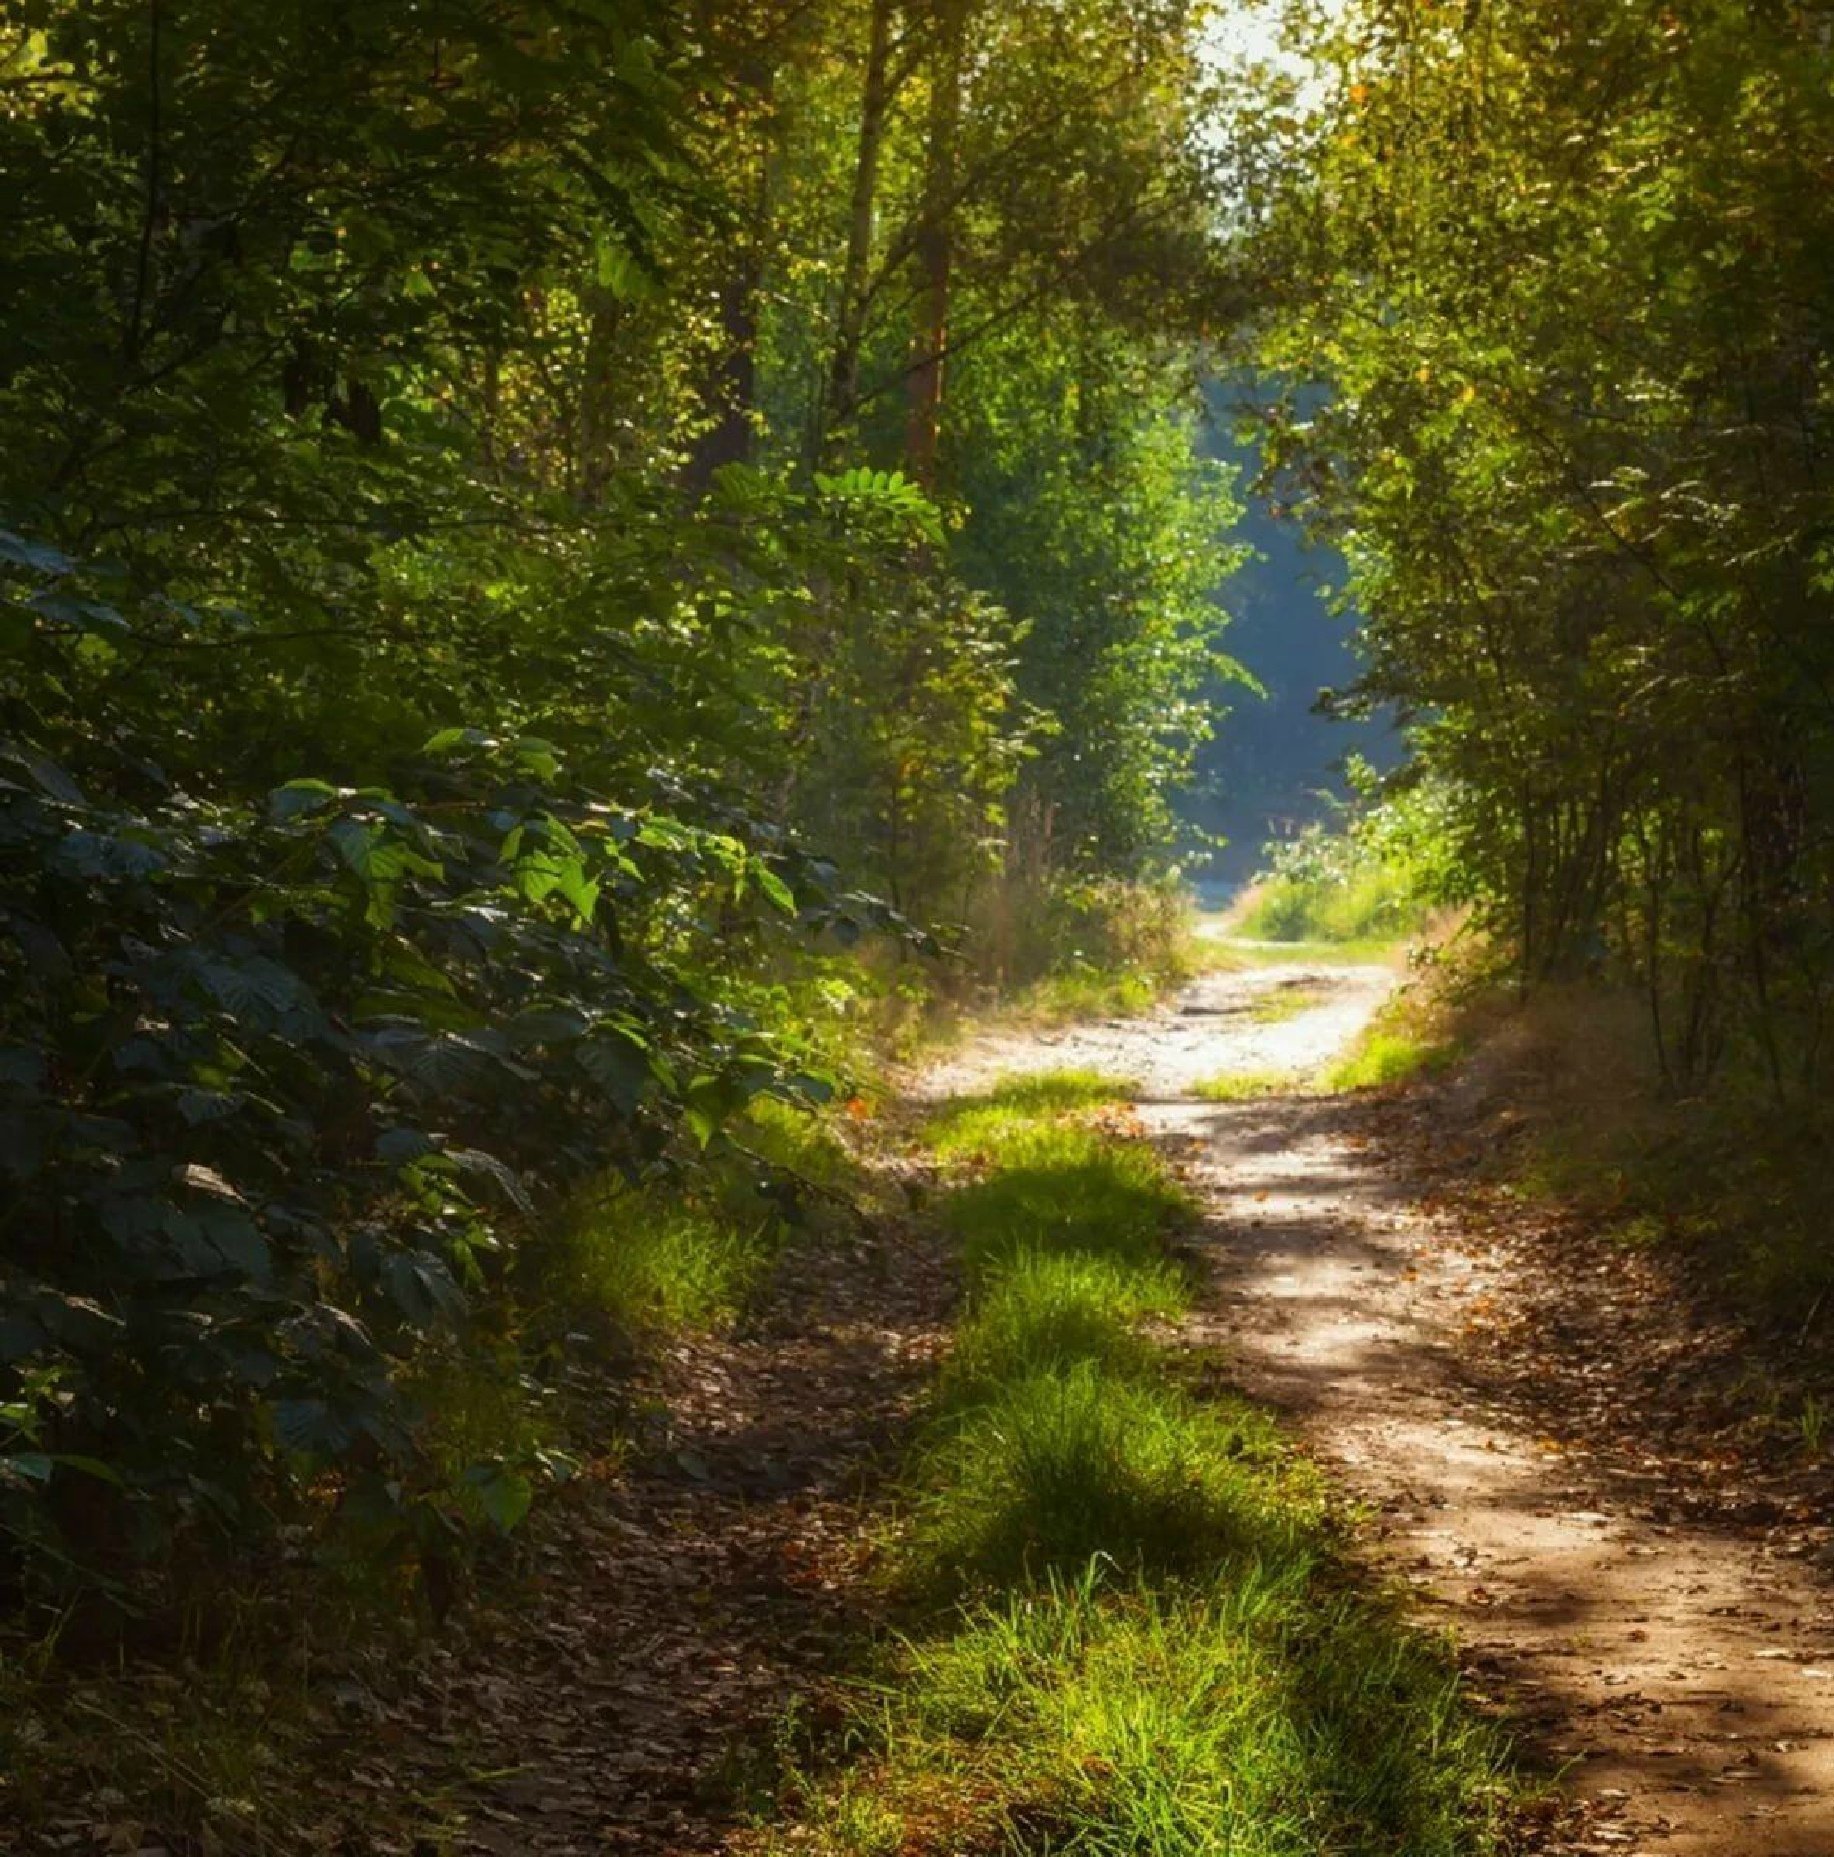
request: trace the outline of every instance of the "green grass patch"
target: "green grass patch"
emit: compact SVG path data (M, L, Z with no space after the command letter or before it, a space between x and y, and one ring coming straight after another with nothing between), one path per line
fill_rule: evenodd
M1303 1075L1295 1072L1260 1071L1222 1073L1191 1085L1190 1094L1198 1100L1222 1103L1253 1101L1301 1089L1305 1083Z
M1109 970L1079 967L1041 977L1014 994L1005 1011L1011 1017L1032 1023L1058 1024L1081 1019L1132 1016L1148 1012L1169 987L1180 983L1189 976L1182 970L1167 974L1138 970Z
M1145 1142L1115 1139L1093 1128L1071 1124L1031 1125L1009 1130L997 1148L997 1163L982 1177L954 1191L945 1202L944 1217L959 1240L964 1263L972 1279L981 1279L1027 1252L1042 1250L1110 1259L1120 1264L1145 1265L1160 1259L1167 1234L1191 1215L1191 1199Z
M1464 1713L1444 1653L1414 1638L1386 1610L1325 1589L1311 1560L1250 1563L1224 1582L1138 1583L1096 1566L967 1612L951 1633L906 1646L891 1677L861 1712L873 1756L836 1784L807 1790L812 1814L795 1847L852 1856L999 1850L1104 1857L1315 1857L1321 1853L1461 1857L1499 1848L1503 1802L1496 1737Z
M1441 1072L1456 1060L1460 1046L1443 1021L1410 992L1399 993L1386 1003L1346 1053L1324 1071L1324 1084L1331 1091L1342 1092L1396 1085Z
M1327 1087L1342 1092L1393 1085L1442 1070L1452 1060L1452 1048L1403 1032L1372 1030L1359 1039L1353 1049L1326 1072Z
M831 1118L768 1097L755 1098L732 1134L741 1147L773 1168L834 1191L863 1192L867 1185L860 1162L839 1138Z
M1039 1373L1062 1373L1082 1362L1120 1373L1144 1371L1154 1365L1155 1352L1138 1330L1141 1322L1171 1320L1188 1306L1189 1290L1185 1272L1165 1259L1124 1263L1109 1257L1033 1250L1017 1253L986 1283L960 1327L942 1377L938 1400L944 1411L958 1411L996 1398L1001 1388Z
M919 1473L926 1489L903 1553L912 1586L922 1592L985 1592L1084 1567L1093 1559L1153 1575L1197 1572L1265 1556L1290 1557L1314 1514L1297 1487L1317 1487L1288 1461L1267 1419L1250 1407L1197 1401L1179 1390L1095 1359L1010 1380L934 1446Z
M852 1715L843 1761L825 1772L793 1775L783 1801L792 1822L759 1842L782 1857L939 1857L965 1852L1104 1857L1474 1857L1500 1849L1509 1797L1499 1739L1464 1709L1446 1648L1408 1629L1386 1597L1360 1594L1342 1558L1324 1483L1256 1406L1202 1389L1150 1330L1185 1309L1191 1285L1167 1247L1189 1204L1154 1150L1089 1120L1115 1086L1074 1074L1009 1086L931 1121L930 1141L956 1174L942 1213L960 1238L971 1287L956 1347L939 1380L936 1418L911 1468L905 1525L889 1559L920 1626L887 1651Z
M753 1105L732 1131L736 1147L687 1178L637 1188L615 1181L576 1211L540 1248L538 1271L546 1300L595 1311L634 1336L714 1328L738 1314L771 1270L789 1233L782 1197L763 1190L774 1179L792 1199L804 1192L803 1217L815 1218L820 1196L858 1196L862 1191L860 1167L823 1117L763 1099Z
M1249 1009L1249 1017L1258 1024L1276 1024L1290 1021L1321 1005L1330 997L1328 989L1299 982L1280 986L1253 1002Z
M1239 970L1304 963L1308 967L1394 964L1404 944L1401 939L1387 936L1342 942L1314 941L1279 942L1246 938L1240 929L1234 929L1215 940L1215 965L1228 969Z
M562 1279L578 1299L634 1333L704 1329L734 1315L773 1261L782 1234L774 1214L759 1211L742 1220L717 1203L688 1201L665 1191L618 1190L578 1217L565 1245L569 1264Z
M1127 1102L1136 1091L1130 1082L1088 1070L1062 1070L1005 1077L981 1095L957 1099L927 1119L920 1137L936 1159L950 1163L969 1160L996 1161L1009 1141L1030 1135L1055 1115Z

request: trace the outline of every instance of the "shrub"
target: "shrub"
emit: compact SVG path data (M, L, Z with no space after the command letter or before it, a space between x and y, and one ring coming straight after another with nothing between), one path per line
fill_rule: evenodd
M1284 942L1343 942L1395 940L1418 930L1428 910L1409 871L1374 852L1354 836L1331 834L1314 824L1293 840L1273 849L1269 868L1258 878L1246 906L1234 925L1236 932L1250 938Z
M679 923L719 912L734 950L784 926L873 919L828 893L822 866L573 783L549 743L449 729L433 739L401 792L294 779L257 803L201 799L175 786L98 707L88 738L1 744L0 1164L10 1200L0 1259L0 1529L32 1571L58 1581L166 1557L177 1534L237 1526L255 1532L333 1466L377 1503L411 1504L428 1471L403 1373L428 1337L455 1330L535 1221L607 1164L639 1178L720 1133L751 1101L824 1095L795 1043L763 1034L687 964ZM87 601L82 623L107 624L108 609Z
M1030 880L1013 877L995 891L971 924L977 933L977 956L1007 988L1022 989L1049 981L1051 992L1079 979L1088 994L1108 993L1131 982L1139 997L1123 1003L1145 1005L1164 983L1184 977L1195 968L1191 899L1183 883L1171 878L1152 880L1041 878Z

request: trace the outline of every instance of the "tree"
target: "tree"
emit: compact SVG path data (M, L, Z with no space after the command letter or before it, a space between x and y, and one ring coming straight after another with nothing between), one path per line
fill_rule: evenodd
M1808 1084L1818 1072L1834 925L1829 845L1829 639L1822 571L1826 440L1816 358L1826 353L1824 195L1814 176L1830 134L1826 50L1805 22L1710 5L1681 15L1479 7L1455 19L1372 5L1312 25L1308 43L1331 75L1331 96L1286 148L1293 184L1275 190L1258 246L1271 299L1261 354L1290 378L1328 381L1331 397L1317 417L1277 416L1271 431L1278 456L1350 556L1370 662L1358 700L1393 701L1417 718L1420 755L1460 795L1461 844L1532 980L1605 964L1644 987L1663 1064L1682 1086L1727 1054L1752 1058L1778 1092Z
M983 909L1010 856L1012 798L1075 822L1047 876L1128 879L1160 863L1223 518L1180 417L1143 403L1179 393L1194 285L1162 274L1209 261L1194 122L1195 14L1179 6L961 0L696 0L313 0L31 0L0 23L0 164L9 185L9 262L0 278L0 887L0 1073L9 1210L0 1245L0 1515L26 1584L83 1575L58 1506L75 1486L109 1510L106 1574L303 1512L322 1479L387 1509L398 1540L430 1553L477 1503L441 1483L404 1387L424 1354L480 1310L513 1332L521 1248L595 1174L688 1179L759 1096L810 1102L830 1087L805 1026L769 985L867 932L907 954ZM501 1495L532 1466L472 1466Z

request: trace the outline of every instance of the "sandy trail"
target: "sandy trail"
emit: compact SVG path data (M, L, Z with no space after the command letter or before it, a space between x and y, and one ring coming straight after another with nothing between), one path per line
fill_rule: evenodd
M1511 1291L1505 1266L1373 1161L1356 1102L1295 1093L1229 1106L1190 1100L1192 1083L1223 1072L1315 1071L1352 1038L1396 981L1384 968L1276 968L1206 978L1164 1012L1040 1037L1009 1035L978 1043L930 1080L936 1091L967 1091L996 1074L1068 1066L1099 1068L1137 1080L1147 1125L1178 1150L1207 1200L1201 1242L1216 1268L1216 1290L1192 1336L1226 1346L1246 1389L1280 1408L1375 1515L1373 1550L1414 1585L1427 1624L1452 1627L1476 1689L1499 1700L1535 1747L1566 1766L1565 1788L1581 1808L1541 1848L1665 1857L1834 1857L1834 1591L1799 1562L1772 1557L1758 1539L1667 1519L1646 1486L1563 1458L1559 1445L1485 1402L1459 1371L1463 1313ZM1263 1002L1302 987L1305 1009L1270 1023Z
M1290 961L1243 973L1211 973L1193 983L1173 1002L1148 1016L1111 1019L1044 1031L1016 1030L987 1034L919 1079L918 1093L935 1098L971 1092L993 1077L1065 1069L1089 1069L1132 1079L1144 1101L1172 1104L1188 1099L1195 1084L1220 1074L1306 1074L1316 1069L1349 1043L1396 984L1397 973L1381 965L1334 966Z

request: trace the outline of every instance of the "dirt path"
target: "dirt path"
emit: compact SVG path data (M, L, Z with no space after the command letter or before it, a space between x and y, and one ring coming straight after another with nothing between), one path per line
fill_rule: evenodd
M1208 973L1172 1003L1145 1017L1119 1018L1045 1031L1010 1030L976 1040L953 1059L926 1072L919 1086L923 1096L938 1098L973 1091L991 1077L1067 1068L1097 1070L1130 1078L1146 1100L1174 1104L1188 1098L1193 1086L1220 1073L1297 1074L1314 1070L1348 1044L1396 984L1397 972L1384 965L1271 964L1246 973Z
M1035 1040L994 1039L963 1054L931 1087L959 1091L996 1072L1076 1064L1139 1079L1147 1124L1180 1149L1209 1206L1201 1241L1217 1269L1217 1290L1192 1337L1228 1348L1246 1389L1280 1407L1376 1513L1377 1552L1414 1585L1428 1622L1453 1627L1476 1690L1492 1695L1565 1772L1576 1807L1543 1850L1641 1852L1647 1857L1834 1857L1834 1590L1762 1531L1679 1518L1646 1478L1571 1448L1487 1393L1466 1360L1466 1337L1477 1314L1524 1292L1516 1260L1466 1232L1373 1152L1369 1104L1296 1094L1229 1106L1189 1100L1191 1083L1218 1073L1317 1068L1355 1033L1394 982L1385 969L1272 969L1206 978L1171 1011ZM1261 1002L1296 986L1307 990L1305 1010L1269 1023ZM1575 1359L1572 1375L1602 1377L1611 1400L1610 1361ZM1659 1385L1643 1391L1653 1416L1664 1398Z
M320 1750L344 1823L326 1825L311 1847L386 1857L670 1857L720 1850L747 1807L747 1789L772 1770L771 1741L798 1700L813 1713L884 1603L867 1574L872 1496L899 1460L909 1416L932 1375L954 1297L954 1277L940 1238L884 1219L850 1239L824 1235L788 1252L771 1293L739 1333L680 1340L638 1378L635 1459L623 1473L587 1480L549 1505L521 1550L529 1576L512 1582L505 1607L477 1606L428 1644L406 1672L352 1671L342 1684L341 1746Z

